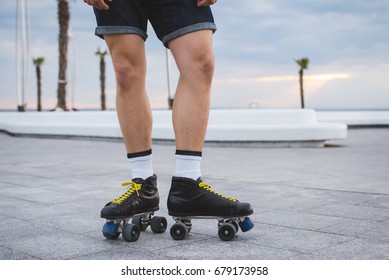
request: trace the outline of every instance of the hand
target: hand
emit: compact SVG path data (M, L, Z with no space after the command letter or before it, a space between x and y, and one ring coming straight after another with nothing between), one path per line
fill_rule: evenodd
M104 0L84 0L85 3L94 7L98 9L104 10L108 10L109 8L109 7L105 2ZM111 0L107 0L105 1L112 2L112 0Z
M197 0L197 5L198 7L202 7L211 5L216 4L217 0Z

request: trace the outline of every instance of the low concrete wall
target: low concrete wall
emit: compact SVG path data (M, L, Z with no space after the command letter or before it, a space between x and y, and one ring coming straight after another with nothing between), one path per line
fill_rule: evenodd
M267 145L271 144L279 146L294 146L298 145L307 146L322 146L326 140L343 139L347 137L347 125L340 123L326 123L318 122L315 110L285 109L276 110L266 109L257 110L253 109L220 109L211 111L206 138L206 142L243 144L252 143ZM13 134L64 136L99 137L118 138L122 136L115 111L103 112L98 111L94 112L82 111L80 112L27 112L23 113L13 112L0 112L0 130ZM171 110L153 110L153 140L174 141Z
M320 122L339 122L347 124L350 127L389 127L389 111L317 111L317 117Z

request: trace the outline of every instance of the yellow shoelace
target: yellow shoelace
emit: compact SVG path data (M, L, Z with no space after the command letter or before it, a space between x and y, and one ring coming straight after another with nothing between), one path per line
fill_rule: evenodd
M213 190L212 190L210 185L204 182L200 182L199 185L199 187L203 188L214 194L218 195L218 196L231 201L236 202L237 202L237 199L223 195L218 193Z
M128 189L123 195L111 201L116 204L120 204L125 200L136 192L139 197L139 192L137 191L141 190L141 188L142 184L138 184L134 182L124 182L126 183L122 183L123 188L124 187L127 187Z

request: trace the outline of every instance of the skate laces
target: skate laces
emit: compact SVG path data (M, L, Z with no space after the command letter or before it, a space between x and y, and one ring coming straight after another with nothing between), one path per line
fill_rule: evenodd
M210 185L204 182L200 182L199 184L199 188L200 187L207 190L208 191L214 194L218 195L218 196L231 201L233 202L237 202L237 199L230 197L226 196L216 192L217 191L212 190Z
M138 184L134 182L124 182L126 183L122 183L122 185L123 187L127 187L128 189L123 195L111 201L116 204L120 204L135 193L139 196L139 192L137 191L141 190L141 188L142 184Z

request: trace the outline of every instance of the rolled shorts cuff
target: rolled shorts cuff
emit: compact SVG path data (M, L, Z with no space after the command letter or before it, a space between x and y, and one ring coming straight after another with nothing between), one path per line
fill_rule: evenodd
M140 35L143 39L145 42L148 36L144 31L138 28L129 26L97 26L95 30L95 35L100 36L98 37L103 38L103 35L110 34L135 34Z
M217 29L216 24L212 22L202 22L204 23L199 23L187 26L183 28L177 30L169 34L168 34L162 38L162 43L168 48L167 44L168 42L181 36L195 31L206 30L212 30L214 34Z

